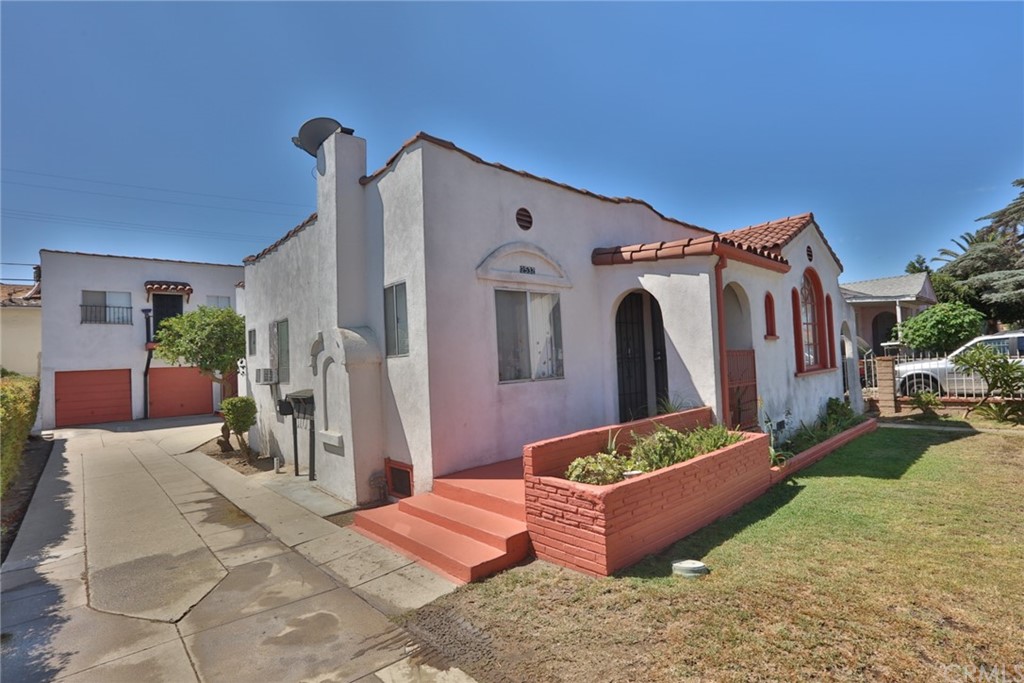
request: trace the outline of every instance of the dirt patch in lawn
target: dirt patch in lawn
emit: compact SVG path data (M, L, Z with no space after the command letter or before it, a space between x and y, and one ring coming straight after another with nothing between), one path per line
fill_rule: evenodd
M53 441L33 436L26 441L18 472L0 502L0 562L5 560L17 534L43 472L53 447Z
M198 450L239 472L246 475L269 471L275 468L274 459L270 456L257 455L255 460L251 462L238 448L237 438L232 435L231 440L234 450L227 452L223 452L218 444L219 439L214 439L202 445Z
M1003 670L1013 674L1022 661L1024 599L1019 582L1024 570L1020 538L1024 531L1024 444L1017 434L959 434L926 430L880 430L851 443L738 511L611 578L595 579L539 561L515 568L483 582L466 586L403 618L410 630L481 683L497 681L645 681L876 680L895 681L950 680L951 671L966 680L964 671ZM669 565L679 559L701 559L711 567L711 575L695 580L673 578Z

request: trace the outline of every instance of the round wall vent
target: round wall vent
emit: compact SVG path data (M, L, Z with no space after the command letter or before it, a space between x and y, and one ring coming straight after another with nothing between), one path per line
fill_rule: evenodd
M806 248L806 254L808 261L813 261L813 252L812 248L809 244Z
M521 229L525 231L531 229L533 222L533 217L529 210L525 208L519 208L516 213L516 222Z

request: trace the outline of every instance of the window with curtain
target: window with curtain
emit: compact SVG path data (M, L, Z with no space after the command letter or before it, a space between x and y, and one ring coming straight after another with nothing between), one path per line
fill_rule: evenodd
M805 368L809 369L819 366L818 340L817 329L817 302L814 284L805 273L800 292L802 338Z
M564 374L559 295L553 293L495 290L499 381L539 380L561 378Z

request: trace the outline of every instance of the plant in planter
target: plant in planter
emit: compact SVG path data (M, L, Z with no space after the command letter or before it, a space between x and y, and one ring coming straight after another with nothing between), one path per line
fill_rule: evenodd
M921 391L911 395L911 405L916 409L921 411L921 415L916 416L922 418L930 418L936 416L935 408L942 408L942 403L938 396L933 392L929 391Z
M577 458L571 462L565 474L566 478L572 481L589 484L604 485L615 483L622 480L625 472L629 469L627 460L618 456L606 453L598 453L596 454Z
M743 435L729 432L724 426L699 427L689 432L684 433L656 423L655 431L644 437L633 432L634 443L627 459L612 453L600 453L575 459L564 474L567 479L583 483L604 485L615 483L631 476L661 469L719 449L742 440Z

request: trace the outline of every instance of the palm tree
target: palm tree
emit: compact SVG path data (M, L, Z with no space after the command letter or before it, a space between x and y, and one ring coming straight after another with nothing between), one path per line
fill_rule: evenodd
M973 245L988 242L998 242L1003 238L1000 234L993 232L988 232L983 229L976 232L965 232L958 238L953 238L951 241L959 248L959 252L946 248L939 249L938 256L932 258L931 262L951 263L964 254L968 252Z

